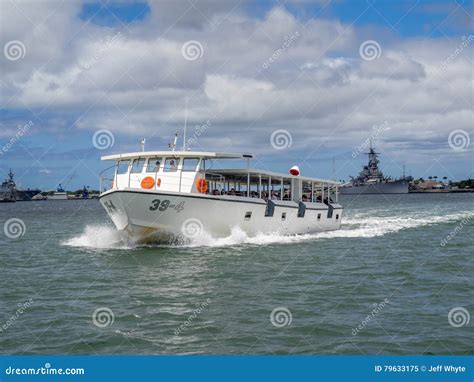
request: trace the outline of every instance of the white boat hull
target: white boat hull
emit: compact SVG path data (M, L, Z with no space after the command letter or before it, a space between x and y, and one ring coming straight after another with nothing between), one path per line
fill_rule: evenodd
M67 200L68 198L67 193L60 192L56 192L51 195L48 195L47 198L49 200Z
M204 231L217 238L230 236L233 227L240 227L249 237L261 233L298 234L319 232L338 229L341 223L343 208L337 204L332 204L330 209L327 205L320 203L307 203L305 212L303 217L298 217L298 203L276 201L273 217L265 216L267 205L263 199L230 196L191 194L130 189L111 190L101 195L100 201L118 229L126 231L138 240L152 237L167 240L177 238L193 238ZM332 216L327 212L332 208ZM282 214L286 215L283 221Z

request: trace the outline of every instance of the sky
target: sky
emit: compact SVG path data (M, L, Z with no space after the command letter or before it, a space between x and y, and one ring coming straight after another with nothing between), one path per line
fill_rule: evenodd
M166 150L176 131L182 136L187 105L187 147L194 150L253 153L256 157L253 167L286 173L292 165L299 165L302 175L345 180L361 171L370 138L380 154L381 168L387 176L399 177L404 169L414 177L445 176L452 180L474 178L473 90L474 6L473 1L305 0L254 1L236 0L94 1L0 0L0 180L12 169L20 186L51 190L61 183L69 189L98 188L98 173L110 165L99 160L104 155L140 150L140 138L146 138L146 150Z

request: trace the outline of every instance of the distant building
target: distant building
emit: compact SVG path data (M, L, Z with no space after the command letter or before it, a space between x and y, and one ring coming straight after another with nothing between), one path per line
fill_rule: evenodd
M444 189L445 187L446 186L442 183L437 181L424 181L426 182L421 182L417 184L417 188L423 190L435 190Z

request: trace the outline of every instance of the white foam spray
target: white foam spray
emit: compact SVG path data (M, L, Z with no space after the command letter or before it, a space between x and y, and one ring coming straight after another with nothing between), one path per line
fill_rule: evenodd
M471 211L441 216L424 216L418 217L402 216L372 216L367 213L360 214L344 218L341 229L313 234L288 235L276 234L267 234L261 233L254 236L249 236L239 227L234 227L228 237L216 238L209 233L205 232L188 242L175 246L182 247L222 247L246 244L251 245L263 245L296 243L311 240L319 240L337 238L371 238L397 232L406 229L410 229L434 224L454 222L474 215ZM103 249L131 249L140 246L132 241L127 235L109 226L87 226L82 234L65 241L61 244L70 246ZM171 245L155 245L169 247Z

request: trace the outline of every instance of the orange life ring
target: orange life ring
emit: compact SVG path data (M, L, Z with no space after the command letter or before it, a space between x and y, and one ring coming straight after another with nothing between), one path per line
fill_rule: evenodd
M196 187L198 191L198 192L202 193L206 193L208 189L208 182L203 178L198 178L196 182Z
M141 187L145 189L149 189L153 188L154 184L154 179L151 177L145 177L141 182Z

